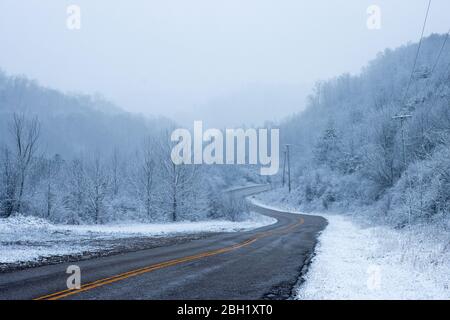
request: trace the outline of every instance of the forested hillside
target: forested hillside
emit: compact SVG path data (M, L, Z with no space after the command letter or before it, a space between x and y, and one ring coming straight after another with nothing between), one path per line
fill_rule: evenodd
M105 153L116 147L130 151L140 146L144 136L151 134L155 131L174 125L167 119L145 117L128 113L98 95L94 96L79 94L64 94L56 90L43 87L34 81L22 76L9 76L4 73L0 72L0 143L7 143L12 113L22 114L30 118L37 117L42 127L40 134L41 147L49 154L59 153L67 156L78 155L85 152L100 152Z
M232 183L239 183L239 177L245 176L236 168L219 168L200 166L174 166L170 159L171 143L169 139L175 124L167 119L146 117L127 113L102 98L83 95L64 94L41 86L23 77L12 77L0 72L0 217L8 217L16 213L33 215L57 222L74 224L89 223L104 223L117 220L152 221L175 221L222 217L236 220L238 212L226 207L220 192Z
M418 51L419 44L408 44L397 49L384 51L357 75L345 75L317 84L305 111L281 123L282 142L292 144L292 159L293 191L289 197L307 210L328 209L368 208L377 216L398 225L425 219L436 219L448 215L450 211L450 41L447 36L434 34L423 40Z

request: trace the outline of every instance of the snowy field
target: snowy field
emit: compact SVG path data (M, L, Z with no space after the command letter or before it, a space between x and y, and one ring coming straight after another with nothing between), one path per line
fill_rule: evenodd
M406 230L396 230L387 226L378 226L364 223L349 215L316 214L327 218L329 224L320 236L315 256L305 277L303 284L298 288L297 299L450 299L450 246L447 235L440 234L434 226L416 226ZM273 204L277 196L274 192L259 196L257 203L270 203L270 207L297 213L294 207L279 203Z
M0 263L11 263L33 261L56 255L60 256L107 249L107 244L101 241L106 240L137 237L168 237L185 234L192 234L214 232L233 232L250 230L275 223L275 219L251 212L245 221L236 222L221 220L194 222L162 223L158 224L138 224L134 223L122 224L94 225L56 225L42 219L29 216L17 216L5 219L0 219Z

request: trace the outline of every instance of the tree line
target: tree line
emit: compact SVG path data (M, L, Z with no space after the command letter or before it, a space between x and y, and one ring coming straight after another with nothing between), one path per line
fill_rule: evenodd
M56 222L73 224L92 223L99 224L115 221L129 220L150 222L165 221L197 220L211 218L238 219L243 212L237 212L233 201L222 195L222 190L226 184L221 177L224 173L222 169L197 165L175 165L170 158L172 144L167 130L149 136L143 140L140 148L131 153L126 153L115 147L107 154L93 152L66 159L58 153L50 157L43 152L41 139L42 127L37 117L28 117L23 114L14 113L9 124L9 140L2 146L0 158L0 217L9 217L15 213L35 215ZM211 179L211 175L215 175L217 179Z

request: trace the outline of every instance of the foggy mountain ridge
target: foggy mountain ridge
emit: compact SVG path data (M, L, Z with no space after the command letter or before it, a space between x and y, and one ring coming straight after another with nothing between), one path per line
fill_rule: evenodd
M2 93L2 110L13 110L17 111L42 113L47 112L55 114L96 111L108 113L124 113L125 111L108 101L100 94L88 95L80 93L64 93L60 91L40 85L38 81L27 78L25 75L9 75L0 69L0 89ZM20 94L26 95L30 98L36 99L32 105L27 105L31 102L24 99L25 97L19 98ZM62 101L66 103L57 103Z
M50 153L59 153L68 157L85 152L107 152L116 147L132 150L140 145L145 138L158 128L170 127L174 125L171 120L160 117L154 117L135 114L125 111L107 100L99 94L93 95L78 94L72 93L66 94L59 91L41 86L34 80L30 80L23 76L9 76L0 71L0 143L4 143L9 133L8 129L13 113L23 114L29 117L37 116L42 126L42 139L46 144L46 150Z

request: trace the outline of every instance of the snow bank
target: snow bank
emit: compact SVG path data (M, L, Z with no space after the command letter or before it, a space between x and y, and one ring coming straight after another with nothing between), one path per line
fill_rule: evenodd
M26 262L56 255L66 255L98 250L108 248L101 240L135 237L166 237L183 234L191 234L209 232L233 232L251 230L275 223L275 219L255 213L249 213L244 221L237 222L217 220L194 222L185 222L150 224L139 224L135 223L98 225L54 225L43 219L29 216L16 216L5 219L0 219L0 263Z
M429 225L418 225L398 231L388 226L375 226L368 223L364 223L354 216L345 215L317 214L325 217L330 223L320 236L316 251L310 267L297 294L297 299L450 299L450 245L448 241L448 235L442 233L437 226ZM293 205L286 205L279 202L275 204L281 209L295 213L300 213L292 209ZM274 193L267 195L259 195L259 200L253 200L258 204L266 202L265 197L275 199ZM274 204L269 207L274 209Z
M450 255L443 245L433 243L428 239L418 236L414 231L402 232L383 226L363 228L351 221L349 217L342 216L326 215L329 225L320 237L315 257L306 276L304 284L299 288L297 299L450 299Z
M24 262L44 257L55 255L66 255L78 253L88 250L94 250L94 247L80 241L80 239L69 232L65 232L43 219L29 216L27 217L21 215L5 219L0 219L0 263Z
M160 223L150 224L137 223L125 224L90 225L66 226L54 226L54 228L64 231L68 231L81 234L92 233L97 233L102 235L121 236L134 236L138 235L149 236L168 236L181 233L219 232L234 232L250 230L275 223L276 219L254 213L248 215L246 220L235 222L224 220L216 220L193 222Z

